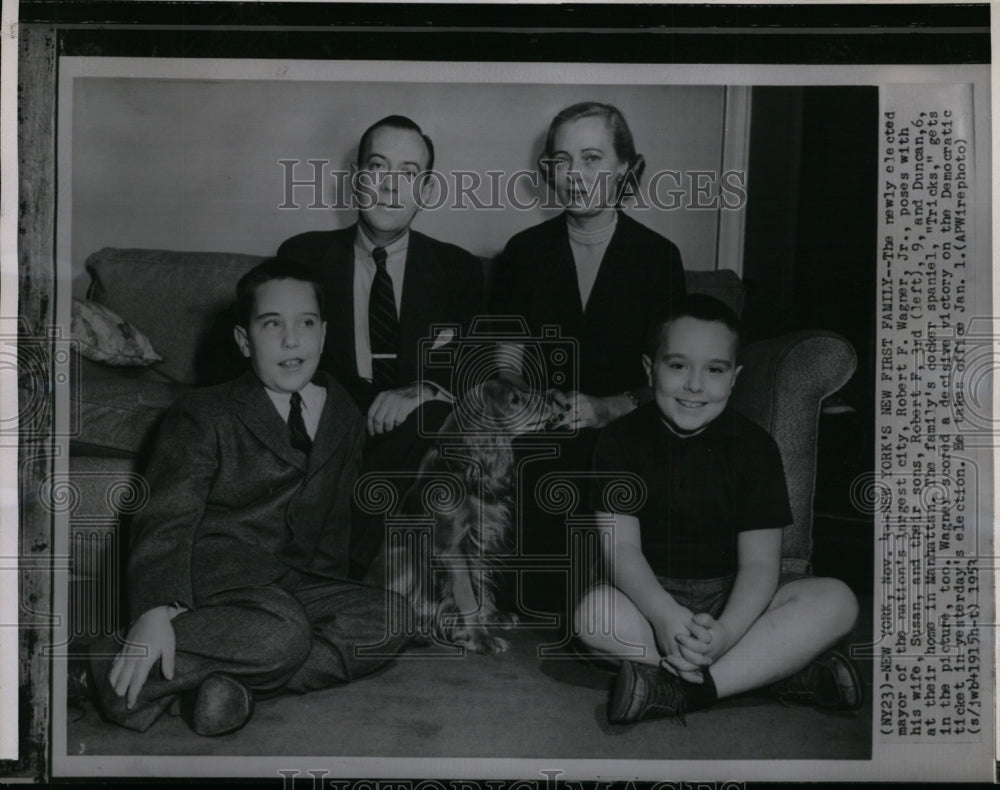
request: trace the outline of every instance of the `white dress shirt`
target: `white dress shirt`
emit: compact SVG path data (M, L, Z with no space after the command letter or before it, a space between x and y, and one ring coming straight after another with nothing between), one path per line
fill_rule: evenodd
M305 427L310 439L314 439L325 402L327 393L325 388L310 382L305 385L299 393L302 400L302 414ZM287 423L289 418L291 393L277 392L264 388L283 420Z

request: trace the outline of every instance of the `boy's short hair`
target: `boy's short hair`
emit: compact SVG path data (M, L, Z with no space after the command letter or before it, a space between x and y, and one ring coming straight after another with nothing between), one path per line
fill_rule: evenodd
M734 333L736 340L736 349L739 350L742 332L740 320L735 311L719 299L702 293L693 293L672 303L669 309L657 317L651 324L647 335L646 352L650 359L654 358L662 340L663 329L671 323L683 317L689 317L701 320L722 323Z
M384 127L414 132L423 139L428 153L428 160L425 170L429 171L433 169L435 157L434 145L430 137L424 133L419 125L408 117L400 115L391 115L377 121L365 130L360 139L357 155L357 168L364 168L364 157L372 135L380 128Z
M286 258L272 257L264 260L241 277L236 286L237 295L236 306L238 324L248 329L253 316L256 292L259 287L267 282L288 279L297 280L311 284L314 290L321 320L325 320L325 309L322 283L313 271L304 264Z

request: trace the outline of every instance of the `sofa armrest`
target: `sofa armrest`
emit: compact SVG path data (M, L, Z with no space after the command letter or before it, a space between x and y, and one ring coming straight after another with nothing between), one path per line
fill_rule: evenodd
M818 424L822 400L842 387L852 377L857 365L857 355L846 338L831 332L807 330L749 344L741 352L742 369L731 400L734 408L766 429L777 442L783 460L793 518L793 526L785 531L783 538L783 564L786 569L801 572L809 572L812 547L812 512L815 483Z
M72 456L132 457L146 450L162 414L189 386L171 382L148 368L113 367L83 359L79 371L80 375L71 385L70 400L79 428L71 437L70 450Z

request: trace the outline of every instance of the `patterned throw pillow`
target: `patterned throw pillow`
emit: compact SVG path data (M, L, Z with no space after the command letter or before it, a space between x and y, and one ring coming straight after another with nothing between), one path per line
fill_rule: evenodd
M71 337L79 343L83 356L94 361L117 366L147 366L163 360L156 352L147 337L129 323L104 306L91 301L73 299Z

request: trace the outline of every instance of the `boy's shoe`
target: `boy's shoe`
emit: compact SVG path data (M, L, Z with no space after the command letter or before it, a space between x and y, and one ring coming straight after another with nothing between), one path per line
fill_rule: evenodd
M253 712L254 704L252 693L237 679L225 674L215 673L208 676L199 686L191 715L191 727L194 732L203 736L217 736L233 732L243 727L249 720Z
M685 695L681 679L666 670L653 665L625 660L621 662L620 668L610 696L607 711L608 720L612 723L631 723L650 718L666 717L677 718L684 724Z
M846 710L857 710L863 705L863 686L857 670L850 658L837 650L828 650L797 673L768 687L782 704L803 704L824 708Z

